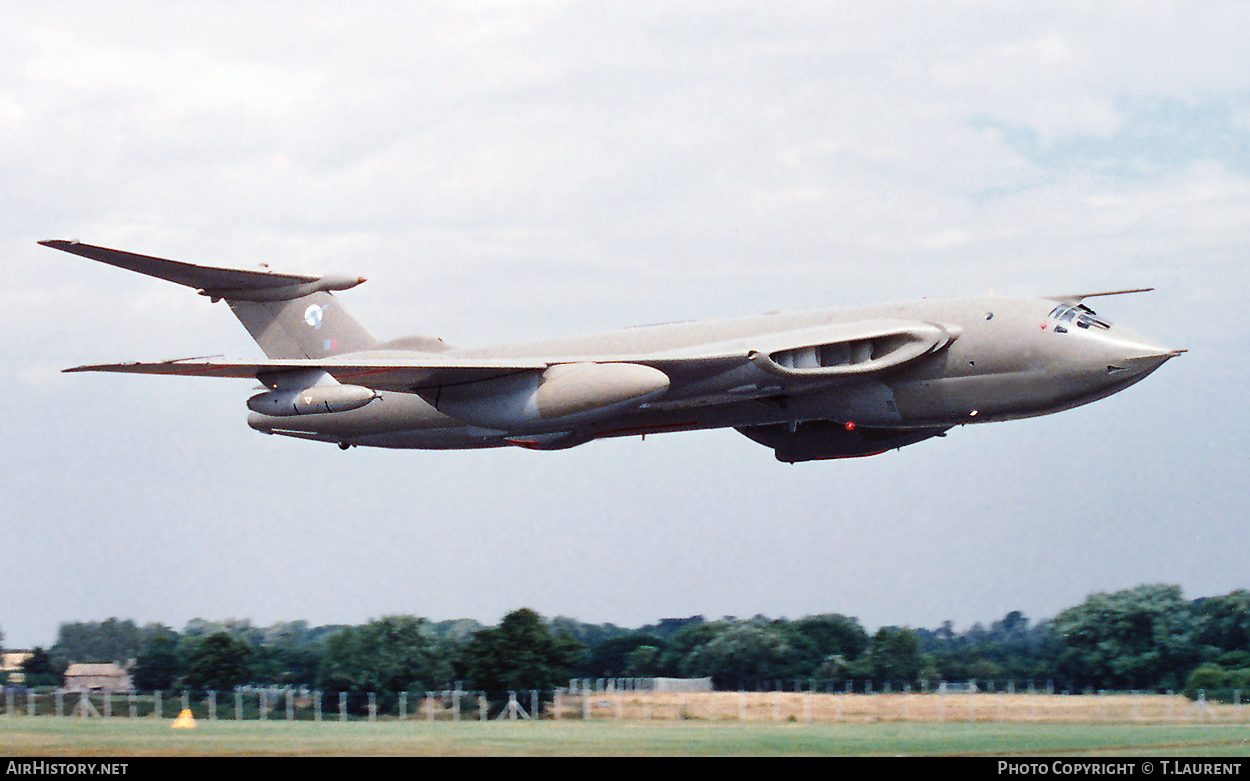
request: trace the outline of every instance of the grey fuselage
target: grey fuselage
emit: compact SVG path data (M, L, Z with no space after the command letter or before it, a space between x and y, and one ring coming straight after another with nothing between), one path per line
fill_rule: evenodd
M1075 300L985 297L940 299L630 328L601 334L486 347L438 350L438 358L461 361L537 359L551 364L625 363L654 368L668 377L668 388L656 397L615 414L538 420L504 428L470 424L441 410L437 389L385 390L365 406L351 411L281 417L252 412L247 421L256 430L341 444L398 448L478 448L514 445L544 449L568 447L598 438L729 427L750 432L794 432L813 421L879 430L939 432L956 425L1006 420L1052 413L1103 398L1137 382L1177 353L1115 325L1108 325ZM792 333L880 320L932 324L946 339L930 352L879 371L842 375L778 376L759 355L781 355ZM432 355L427 349L404 349L404 339L375 350L334 356L334 360L404 361Z

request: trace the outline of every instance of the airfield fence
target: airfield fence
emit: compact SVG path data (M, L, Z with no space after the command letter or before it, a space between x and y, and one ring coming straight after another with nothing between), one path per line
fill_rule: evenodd
M364 721L477 721L515 719L680 722L685 721L779 723L964 722L1040 722L1170 724L1250 724L1250 704L1243 703L1239 689L1228 703L1208 701L1201 694L1193 700L1180 694L1137 691L1069 693L1031 687L1021 692L1010 686L993 692L974 685L943 685L928 691L868 687L835 691L807 689L756 691L665 691L601 681L579 681L559 690L486 693L455 688L428 692L356 693L246 687L224 692L158 692L118 694L5 689L3 717L174 719L187 712L196 720L277 720L327 722Z

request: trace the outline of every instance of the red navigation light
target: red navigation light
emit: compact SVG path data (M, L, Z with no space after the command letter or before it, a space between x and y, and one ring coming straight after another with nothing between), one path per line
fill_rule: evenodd
M847 431L853 431L857 425L853 421L848 421L844 424Z

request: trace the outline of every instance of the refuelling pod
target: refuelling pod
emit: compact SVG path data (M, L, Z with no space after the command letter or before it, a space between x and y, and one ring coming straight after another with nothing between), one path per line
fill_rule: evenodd
M786 424L740 427L738 431L754 441L774 449L777 460L788 463L875 455L943 434L948 428L900 429L876 428L821 420L801 423L791 426Z
M327 385L295 390L275 390L256 395L248 399L247 406L251 411L272 416L289 416L345 412L361 408L377 398L377 392L371 389L352 385Z
M554 365L542 372L528 371L487 380L437 388L421 393L422 397L444 414L469 424L506 431L542 430L552 424L564 426L603 419L619 412L635 408L664 394L669 386L669 378L661 371L644 365L625 363L577 363Z

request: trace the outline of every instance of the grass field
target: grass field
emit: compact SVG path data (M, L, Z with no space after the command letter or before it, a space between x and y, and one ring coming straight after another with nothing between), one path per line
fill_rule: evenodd
M781 756L793 755L856 756L943 755L976 756L1250 756L1250 727L1239 725L1175 725L1024 723L935 723L901 722L817 724L674 721L662 722L425 722L335 723L230 721L200 722L194 730L173 730L169 720L139 719L88 720L69 718L0 717L0 755L51 757L238 756Z

